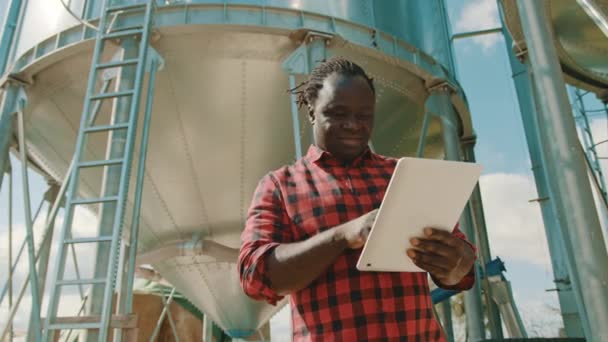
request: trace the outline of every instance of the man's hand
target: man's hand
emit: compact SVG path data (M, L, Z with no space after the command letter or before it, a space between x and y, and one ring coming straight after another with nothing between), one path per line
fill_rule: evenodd
M343 240L347 243L348 248L354 249L358 249L363 247L367 239L378 212L378 208L368 213L341 225L336 228L336 238Z
M436 279L444 285L450 286L458 284L463 277L470 271L474 263L474 253L472 248L464 241L448 232L430 228L425 228L423 237L410 239L410 241L414 248L408 249L407 254L417 266L430 273Z

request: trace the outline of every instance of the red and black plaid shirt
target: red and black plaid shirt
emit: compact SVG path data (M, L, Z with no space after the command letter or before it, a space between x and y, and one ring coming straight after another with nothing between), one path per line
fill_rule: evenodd
M273 291L266 273L266 258L274 247L280 244L301 241L321 232L356 218L374 209L379 208L392 174L396 165L396 160L375 154L368 150L346 167L328 153L312 145L306 156L291 165L270 173L261 180L255 193L242 236L242 244L238 264L242 286L246 294L255 299L267 301L273 305L282 298ZM293 336L295 341L363 341L380 340L445 341L441 327L434 317L428 283L427 273L360 272L355 267L362 250L346 250L330 267L306 288L291 294L290 298ZM474 274L470 272L454 289L469 289L474 281ZM464 236L456 227L453 233L464 240Z

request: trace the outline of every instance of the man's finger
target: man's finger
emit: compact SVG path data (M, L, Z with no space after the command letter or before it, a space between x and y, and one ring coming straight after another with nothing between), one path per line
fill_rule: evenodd
M368 237L371 230L371 227L364 227L364 228L360 230L360 238L364 241L366 241Z
M440 241L444 243L453 246L457 246L459 238L455 236L450 232L445 231L433 228L426 228L423 230L424 234L419 238L430 240Z
M433 264L430 264L420 260L417 259L413 261L417 266L426 271L432 274L432 275L440 280L446 276L447 276L447 272Z
M426 254L419 251L415 251L412 253L409 249L407 255L412 258L415 263L420 262L431 265L443 270L445 272L449 272L452 268L450 260L446 258L439 256L431 254Z
M442 241L430 240L414 238L410 241L414 248L419 250L428 254L435 254L446 257L451 257L454 253L454 247L446 244L442 243Z

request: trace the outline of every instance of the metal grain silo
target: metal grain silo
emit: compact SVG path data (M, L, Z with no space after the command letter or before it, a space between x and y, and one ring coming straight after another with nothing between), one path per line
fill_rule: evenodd
M137 253L139 262L149 264L232 337L249 336L270 318L278 308L249 300L240 290L235 262L247 207L258 180L268 171L290 162L305 152L312 139L304 113L298 112L285 90L299 83L318 61L341 54L362 65L375 80L377 89L377 118L371 144L377 152L393 156L418 155L441 159L448 148L448 157L458 159L458 140L473 135L464 95L455 77L444 5L441 0L409 1L357 0L196 0L157 2L149 45L164 63L155 80L146 167L144 178ZM59 0L12 0L9 6L16 29L6 54L8 82L24 91L28 99L23 108L28 157L45 176L60 183L65 177L74 154L94 50L95 28L103 14L102 0L73 0L68 7L70 14ZM105 186L102 169L83 174L77 192L83 197L99 197ZM82 155L94 161L107 154L108 135L91 138ZM124 29L143 18L144 11L134 9L112 21L113 29ZM101 57L109 60L124 49L124 41L116 40ZM136 196L131 191L126 202L125 218L131 217ZM108 79L115 77L121 67L116 66L103 75ZM138 1L113 1L111 6L130 6ZM99 112L113 114L112 104L103 104ZM137 172L131 172L130 184L136 184ZM101 88L103 76L91 84ZM6 90L7 97L18 92ZM137 148L132 159L137 162Z

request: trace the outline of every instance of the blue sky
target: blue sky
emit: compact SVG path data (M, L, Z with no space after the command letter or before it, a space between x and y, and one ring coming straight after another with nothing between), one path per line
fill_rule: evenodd
M497 35L457 40L454 45L459 79L468 97L473 122L478 138L476 151L478 162L485 166L481 184L491 248L493 256L500 256L506 263L507 271L506 276L511 281L518 306L534 335L555 336L560 323L559 314L550 308L559 308L555 292L545 291L554 287L549 255L538 204L529 202L536 194L526 143L503 38ZM447 0L453 33L496 27L500 25L495 0ZM46 187L43 180L39 177L31 177L32 192L36 195L31 202L34 209ZM591 122L597 141L608 136L605 120L599 118ZM283 334L289 318L284 310L273 322L273 332ZM0 213L7 213L6 186L3 186L0 196ZM4 216L0 215L0 234L6 233ZM22 222L22 210L20 204L14 221ZM0 23L3 16L2 11L4 1L0 0ZM16 175L15 185L20 185L20 176ZM3 243L0 249L5 257L6 249ZM16 187L16 196L20 199L20 188ZM591 101L590 106L597 108L597 101ZM608 156L608 148L600 151ZM0 284L6 279L1 275ZM4 263L0 269L5 270Z

